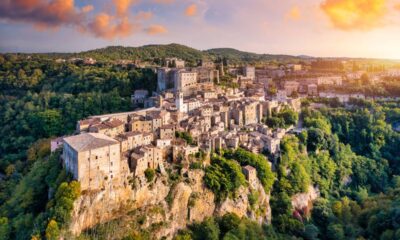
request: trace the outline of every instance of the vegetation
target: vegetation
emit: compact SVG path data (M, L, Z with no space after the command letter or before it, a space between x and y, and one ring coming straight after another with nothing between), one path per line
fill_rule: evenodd
M175 132L175 136L178 138L180 138L184 140L190 145L194 144L194 141L191 135L189 134L191 133L185 132L177 132L179 131Z
M206 173L204 179L206 186L212 190L217 197L217 201L223 200L227 197L235 196L235 193L238 188L246 183L245 178L243 174L240 166L237 162L232 160L228 160L223 157L219 156L214 156L211 160L211 165L206 168Z
M154 180L155 174L155 170L151 168L147 168L149 169L146 169L144 173L147 180L147 182L152 182Z
M282 154L277 165L277 179L271 178L267 182L273 184L271 200L272 218L272 226L260 234L257 239L287 239L293 237L299 237L305 239L397 239L400 235L400 230L397 218L400 200L399 154L400 134L392 130L391 123L398 121L398 114L399 105L393 104L366 102L353 102L358 108L344 108L340 105L319 111L307 108L303 109L302 120L307 130L297 135L286 136L281 143ZM268 162L262 157L240 149L234 151L227 151L223 152L223 158L238 162L242 165L250 165L256 167L259 179L264 179L259 173L272 173L265 175L270 177L274 174L258 164ZM207 237L214 239L246 239L240 235L224 234L220 224L208 220L203 223L192 226L186 235L196 239L199 229L215 233ZM312 211L305 209L294 209L292 205L292 198L295 194L307 192L311 186L318 188L321 193L321 198L317 200ZM254 205L257 200L257 192L250 192L249 197L250 205ZM251 229L245 236L259 233L257 229ZM220 236L216 237L219 226Z
M81 64L57 63L48 56L42 55L32 55L29 59L24 55L15 55L9 54L0 56L0 122L2 126L0 132L3 137L0 141L0 216L0 235L6 239L17 239L44 238L47 232L53 236L57 226L60 231L69 220L73 201L78 197L79 185L75 182L70 182L70 178L62 168L59 159L59 151L50 155L49 138L74 133L76 121L91 115L130 110L130 95L136 89L143 89L154 90L156 85L156 78L154 72L149 69L119 68L113 65L103 64L87 66Z
M242 149L238 149L235 151L225 151L224 156L228 159L235 160L243 166L248 165L255 167L257 170L257 175L267 193L271 191L275 178L275 174L272 172L271 167L267 160L264 156L256 154L246 151Z
M272 116L269 116L265 121L266 124L271 128L288 128L289 126L297 124L298 118L298 114L290 108L286 107L287 108L283 109L277 113L275 112L272 113Z
M177 235L177 239L399 239L400 185L400 133L394 131L392 126L400 121L400 102L380 102L353 100L345 105L335 100L312 99L326 104L326 109L312 110L306 100L301 117L305 130L301 134L287 136L281 142L281 155L274 163L274 173L265 156L250 153L242 149L227 151L212 157L210 166L206 167L204 180L207 187L215 193L218 202L234 196L240 186L247 185L240 166L251 165L257 169L257 176L266 191L271 194L272 226L261 226L247 219L231 214L218 218L209 218L201 223L196 223ZM50 153L49 142L51 138L74 133L76 121L91 115L130 110L130 94L137 89L156 90L156 76L152 70L118 66L108 62L117 59L138 59L151 62L163 61L164 57L176 57L184 59L191 65L197 64L197 60L203 58L238 63L245 61L256 63L260 61L271 61L280 57L247 53L229 49L215 49L203 52L174 44L165 46L147 46L140 48L111 47L73 55L33 55L28 59L26 55L0 55L0 62L0 132L3 137L0 142L0 239L58 239L71 218L72 204L79 196L80 187L62 168L59 158L60 152ZM366 85L370 80L364 76L358 85L343 91L355 92L360 91L368 95L400 96L399 78L388 78L382 85ZM313 209L294 209L291 202L293 195L309 191L310 187L316 187L320 192L322 197L315 202ZM289 108L266 118L268 126L275 128L296 124L299 116ZM55 63L54 57L95 57L100 62L90 66L79 63ZM169 183L175 184L184 178L180 171L169 172ZM149 238L150 232L132 232L126 239ZM193 138L187 133L176 133L178 137L193 145ZM251 192L248 197L252 207L257 203L258 192ZM152 181L155 175L154 171L146 170L146 179ZM165 201L171 204L173 200L173 186ZM190 166L194 169L203 168L199 160ZM138 223L144 224L146 217L138 218ZM195 194L191 199L191 205L196 201ZM223 83L229 85L229 75ZM203 153L195 158L204 159Z

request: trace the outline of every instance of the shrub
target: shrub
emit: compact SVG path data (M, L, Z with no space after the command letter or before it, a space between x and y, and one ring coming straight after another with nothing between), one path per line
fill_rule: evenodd
M155 170L153 169L147 168L149 169L146 169L144 173L145 173L145 176L147 180L147 182L152 182L154 180L155 174Z
M237 162L223 158L223 157L218 156L212 158L211 165L206 168L206 173L204 179L205 183L208 188L212 190L217 197L216 200L219 201L225 199L226 197L234 195L235 191L242 185L246 184L245 178L241 170L240 166Z

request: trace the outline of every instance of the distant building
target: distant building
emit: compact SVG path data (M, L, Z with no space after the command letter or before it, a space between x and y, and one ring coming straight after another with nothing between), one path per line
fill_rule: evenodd
M185 68L185 61L177 58L166 58L165 61L165 67L176 68Z
M166 68L158 68L157 71L157 91L162 92L168 89L170 89L174 88L176 74L177 70L176 69Z
M197 76L198 76L196 72L189 71L183 70L179 70L181 71L176 72L175 83L175 91L177 92L181 92L186 96L191 94L196 90L197 84Z
M291 95L295 92L297 93L299 89L300 83L295 81L286 81L284 85L284 88L288 97L289 96Z
M342 84L342 77L340 76L322 76L317 78L317 84L320 85L334 85L341 86Z
M249 66L247 66L243 68L243 75L247 78L252 79L250 80L255 80L256 75L255 72L255 67Z
M132 103L137 104L143 104L146 99L148 96L149 92L146 90L135 90L134 94L131 97Z
M311 69L314 71L333 72L341 71L344 69L344 65L342 61L338 60L334 60L320 59L316 60L318 61L313 61L311 64Z
M216 67L214 62L205 60L201 60L201 62L200 66L204 68L206 68L215 69Z
M287 67L288 68L292 71L296 72L297 71L301 71L302 69L302 65L300 64L288 64Z
M311 84L307 85L307 92L309 96L317 96L318 94L318 86L315 84Z

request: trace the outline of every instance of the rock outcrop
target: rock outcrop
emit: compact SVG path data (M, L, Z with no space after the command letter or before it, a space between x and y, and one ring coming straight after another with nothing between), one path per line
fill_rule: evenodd
M295 211L299 211L303 213L304 215L308 216L312 208L313 203L320 195L319 189L314 187L310 185L307 192L305 193L300 193L293 196L292 197L292 205Z
M242 186L232 198L228 198L222 202L216 205L215 195L208 189L204 185L203 179L204 171L200 170L191 170L187 172L186 180L170 184L166 176L159 175L152 183L146 183L134 189L129 185L97 192L86 192L75 202L70 226L70 230L73 234L78 235L84 230L115 219L125 218L126 222L132 221L140 219L141 224L140 228L151 229L151 234L156 238L167 237L169 240L178 230L186 228L187 224L203 221L206 218L212 216L221 216L227 213L232 212L240 216L245 216L254 220L260 223L268 223L271 219L271 212L269 204L269 196L264 190L260 182L257 182L254 187ZM249 201L249 195L252 195L253 201Z

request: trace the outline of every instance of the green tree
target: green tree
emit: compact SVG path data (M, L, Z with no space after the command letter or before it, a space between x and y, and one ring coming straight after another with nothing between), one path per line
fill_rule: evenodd
M10 227L8 219L4 217L3 217L1 218L0 219L0 240L5 240L9 239L11 227Z
M53 219L51 220L50 220L47 226L45 235L47 240L58 240L58 239L60 235L60 230L57 222Z
M211 218L207 218L201 223L197 223L193 225L190 227L193 233L193 239L196 240L201 240L206 239L213 240L217 240L219 239L220 231L218 224L216 223L214 218L210 217Z

